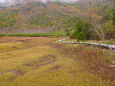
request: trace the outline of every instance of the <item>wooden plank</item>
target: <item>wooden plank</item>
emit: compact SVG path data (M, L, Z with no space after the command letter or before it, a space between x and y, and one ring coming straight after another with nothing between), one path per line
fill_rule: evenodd
M57 42L63 43L76 44L83 44L96 46L106 48L104 49L109 49L113 51L111 52L115 52L115 45L102 44L98 43L85 42L81 42L73 41L66 41L66 39L62 39Z

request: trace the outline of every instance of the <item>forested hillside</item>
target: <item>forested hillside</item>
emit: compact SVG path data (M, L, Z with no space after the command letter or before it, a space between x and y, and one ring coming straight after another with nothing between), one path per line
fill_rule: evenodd
M66 32L66 34L70 36L70 38L76 38L76 34L73 33L79 33L78 34L78 39L80 35L81 36L84 37L79 39L96 39L115 38L115 36L113 33L115 32L114 19L115 21L114 8L114 1L110 0L77 0L79 1L69 3L57 0L55 1L51 1L49 0L45 2L40 1L36 0L33 1L29 0L25 0L19 1L21 0L16 0L15 3L11 3L6 6L1 4L0 11L0 33L27 33L44 32L48 32L60 30L63 32L67 31Z

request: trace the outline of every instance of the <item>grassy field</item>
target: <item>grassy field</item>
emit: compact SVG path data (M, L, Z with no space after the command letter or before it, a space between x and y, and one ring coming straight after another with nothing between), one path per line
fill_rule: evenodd
M103 50L98 48L84 46L84 45L61 44L60 45L57 41L62 38L52 37L0 37L0 86L115 86L115 80L114 75L115 67L114 60L115 62L114 54L113 54L107 50Z
M65 32L63 35L62 31L54 31L56 32L46 33L14 33L6 34L0 33L0 37L8 36L11 37L15 36L22 37L20 36L25 37L41 37L54 36L65 36Z

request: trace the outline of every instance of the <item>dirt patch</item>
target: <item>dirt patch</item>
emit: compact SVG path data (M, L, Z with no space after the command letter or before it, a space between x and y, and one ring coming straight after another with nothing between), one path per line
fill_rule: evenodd
M35 61L30 62L24 65L27 65L25 66L36 67L42 66L55 62L56 60L56 56L54 55L47 55L45 56L44 56Z
M13 48L18 48L15 46L13 46Z
M16 74L12 76L7 78L8 79L4 81L12 81L16 79L18 75L19 76L22 76L26 73L21 70L9 70L11 71L2 72L0 75L4 75L2 76L7 77L6 74L11 73Z
M12 70L14 71L9 71L17 75L23 76L24 74L24 72L20 70Z
M26 42L26 40L16 40L19 42Z
M23 76L25 73L21 70L11 70L9 71L0 73L3 75L6 73L9 73L10 72L20 76Z
M56 71L62 67L60 65L56 65L49 70L51 70Z
M16 79L18 77L14 76L12 77L7 81L12 81Z

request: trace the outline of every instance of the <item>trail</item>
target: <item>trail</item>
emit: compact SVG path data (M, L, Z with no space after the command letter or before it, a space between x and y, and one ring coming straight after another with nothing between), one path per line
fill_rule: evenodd
M111 45L99 43L95 43L87 42L82 42L72 41L68 41L65 39L61 39L63 40L59 40L58 42L63 43L76 44L84 44L89 46L90 45L91 45L104 48L107 49L109 49L113 52L115 52L115 45Z

